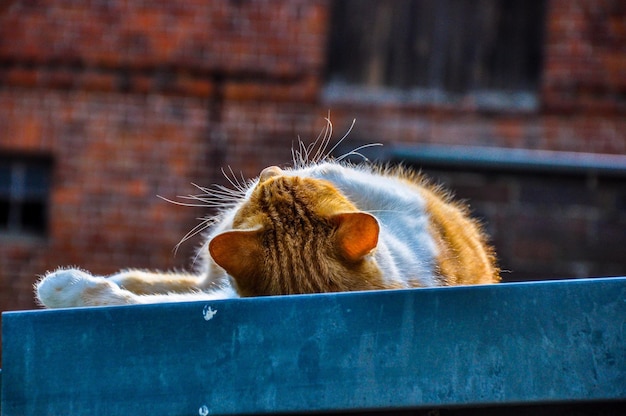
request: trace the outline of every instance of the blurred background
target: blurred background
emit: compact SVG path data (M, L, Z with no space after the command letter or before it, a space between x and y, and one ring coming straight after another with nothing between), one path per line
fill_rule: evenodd
M0 7L0 310L35 309L32 287L38 276L59 266L77 265L96 274L111 274L122 268L190 269L199 237L184 243L175 254L174 245L210 211L178 206L157 198L198 193L192 184L228 183L220 169L229 167L249 179L267 165L288 165L297 137L307 142L316 138L329 111L337 140L357 121L339 153L369 142L385 144L366 153L374 160L415 166L452 189L459 198L467 199L493 238L506 281L626 275L626 3L619 0L463 0L331 1L258 0L185 1L5 0Z

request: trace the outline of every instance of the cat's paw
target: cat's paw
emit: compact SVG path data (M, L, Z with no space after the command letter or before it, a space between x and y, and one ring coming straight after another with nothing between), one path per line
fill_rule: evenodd
M35 285L36 297L42 305L48 308L78 307L83 306L118 305L133 303L131 294L105 278L91 275L78 269L60 269L45 276Z

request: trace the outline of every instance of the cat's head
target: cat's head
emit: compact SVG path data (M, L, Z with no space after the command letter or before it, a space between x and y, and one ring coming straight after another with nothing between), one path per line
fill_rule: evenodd
M209 250L213 260L235 279L240 296L253 296L363 290L382 288L382 274L377 266L372 254L378 243L379 225L376 219L370 214L358 211L331 183L323 180L288 175L277 167L269 167L262 172L258 183L234 217L233 229L214 236L209 243Z

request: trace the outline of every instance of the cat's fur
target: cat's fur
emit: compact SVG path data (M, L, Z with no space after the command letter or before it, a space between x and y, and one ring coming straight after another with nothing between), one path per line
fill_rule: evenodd
M401 168L381 168L367 165L352 166L319 155L310 158L310 149L301 147L294 157L295 166L291 169L267 168L247 186L233 180L234 190L220 188L195 198L209 205L218 202L222 207L221 213L204 224L210 229L199 253L201 268L196 274L153 273L131 270L121 272L107 278L95 276L77 269L61 269L47 275L36 285L37 299L46 307L131 304L254 296L493 283L500 281L494 254L478 224L468 216L466 208L452 201L446 193L426 183L421 176Z

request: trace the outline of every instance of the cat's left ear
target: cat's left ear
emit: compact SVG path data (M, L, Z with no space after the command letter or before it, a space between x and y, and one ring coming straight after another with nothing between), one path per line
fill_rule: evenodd
M214 261L230 275L236 279L246 279L254 275L258 270L263 254L260 241L261 230L231 230L214 236L209 243L209 252Z
M379 225L377 219L370 214L363 212L350 212L337 214L332 217L333 222L337 225L336 244L344 258L350 261L358 261L377 247L379 234Z

